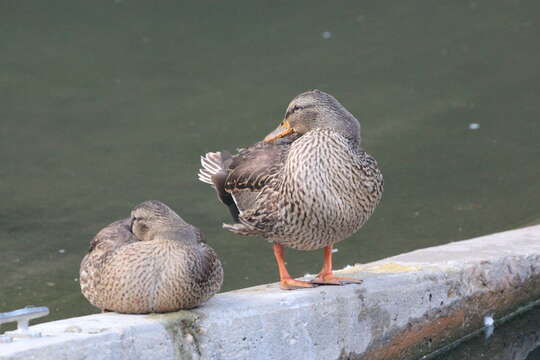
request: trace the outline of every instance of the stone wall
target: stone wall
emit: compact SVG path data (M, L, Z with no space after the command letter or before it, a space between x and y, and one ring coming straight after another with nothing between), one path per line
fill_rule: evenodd
M30 328L43 334L41 338L17 339L12 343L0 344L0 359L41 359L45 360L78 359L368 359L415 359L482 327L485 316L492 316L496 320L540 298L540 226L525 228L415 251L372 263L345 268L340 273L365 279L362 285L328 286L292 291L281 291L275 283L219 294L198 310L159 315L123 315L112 313L93 315L40 324Z

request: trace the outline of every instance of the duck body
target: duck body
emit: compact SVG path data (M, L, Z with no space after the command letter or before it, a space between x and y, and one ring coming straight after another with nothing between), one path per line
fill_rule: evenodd
M370 217L381 200L383 189L383 177L375 159L360 146L360 125L357 119L330 95L316 89L299 95L289 104L284 120L278 128L266 136L265 140L245 149L233 156L225 152L209 153L201 158L202 168L199 173L199 179L213 186L222 202L228 206L235 224L224 224L224 228L241 235L253 235L265 238L274 243L274 252L280 269L281 285L284 289L309 286L298 281L289 279L284 264L282 246L303 250L325 249L325 264L320 274L321 282L334 284L338 281L331 274L331 247L360 229Z
M81 292L95 306L103 310L125 313L138 313L167 312L193 308L205 302L220 289L223 279L223 272L221 264L214 250L203 242L202 235L198 229L184 222L177 224L173 227L168 226L152 235L150 239L141 240L132 230L134 218L114 222L100 231L92 241L90 251L81 261L80 276ZM153 227L152 221L148 221L146 226Z
M253 207L241 214L241 222L247 227L253 227L254 233L284 246L300 250L313 250L334 244L348 237L355 232L368 220L381 198L383 180L375 159L361 149L354 143L329 129L318 129L305 134L291 144L282 168L275 180L262 190ZM275 206L267 206L268 203L275 203Z

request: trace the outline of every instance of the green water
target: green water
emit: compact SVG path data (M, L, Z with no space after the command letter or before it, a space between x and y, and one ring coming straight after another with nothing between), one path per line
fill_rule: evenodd
M95 232L110 222L128 215L133 205L148 199L159 199L174 208L183 218L201 228L222 258L226 274L223 291L278 280L270 245L261 239L240 237L221 230L221 223L230 219L207 185L196 181L200 153L249 145L277 126L291 97L307 89L318 88L333 94L362 121L364 145L378 160L385 177L385 191L382 203L364 229L339 245L335 260L336 268L357 262L366 262L407 251L540 222L540 88L539 3L534 1L335 1L138 2L132 1L80 2L64 1L0 1L0 282L0 312L32 304L51 308L49 320L95 312L79 292L78 267ZM321 266L322 252L287 252L288 265L293 275L317 272ZM480 125L475 131L468 128L472 122Z
M486 330L481 332L476 336L468 340L461 343L450 351L438 356L428 357L431 360L540 360L540 308L538 305L527 312L520 315L503 324L497 324L492 331Z

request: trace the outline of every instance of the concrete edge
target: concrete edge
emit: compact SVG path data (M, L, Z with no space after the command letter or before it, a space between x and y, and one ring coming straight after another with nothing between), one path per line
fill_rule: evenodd
M279 359L412 359L428 353L482 327L485 315L500 318L522 306L540 298L540 226L534 226L419 250L371 263L347 268L341 272L364 279L364 284L339 287L324 287L288 292L279 290L275 283L219 294L198 310L158 315L123 315L112 313L85 316L40 324L30 328L42 332L43 338L20 339L8 344L0 344L0 359L166 359L249 359L256 358Z

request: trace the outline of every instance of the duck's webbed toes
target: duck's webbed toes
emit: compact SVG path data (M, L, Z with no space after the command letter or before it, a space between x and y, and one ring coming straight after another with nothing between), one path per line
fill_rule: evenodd
M316 278L311 281L311 283L319 285L340 285L355 284L359 284L363 283L363 280L354 278L346 277L337 277L332 274L327 274L321 275L319 274Z
M293 278L288 278L284 279L280 279L280 288L283 290L293 290L303 288L311 288L317 286L315 283L311 282L304 281L292 279Z

